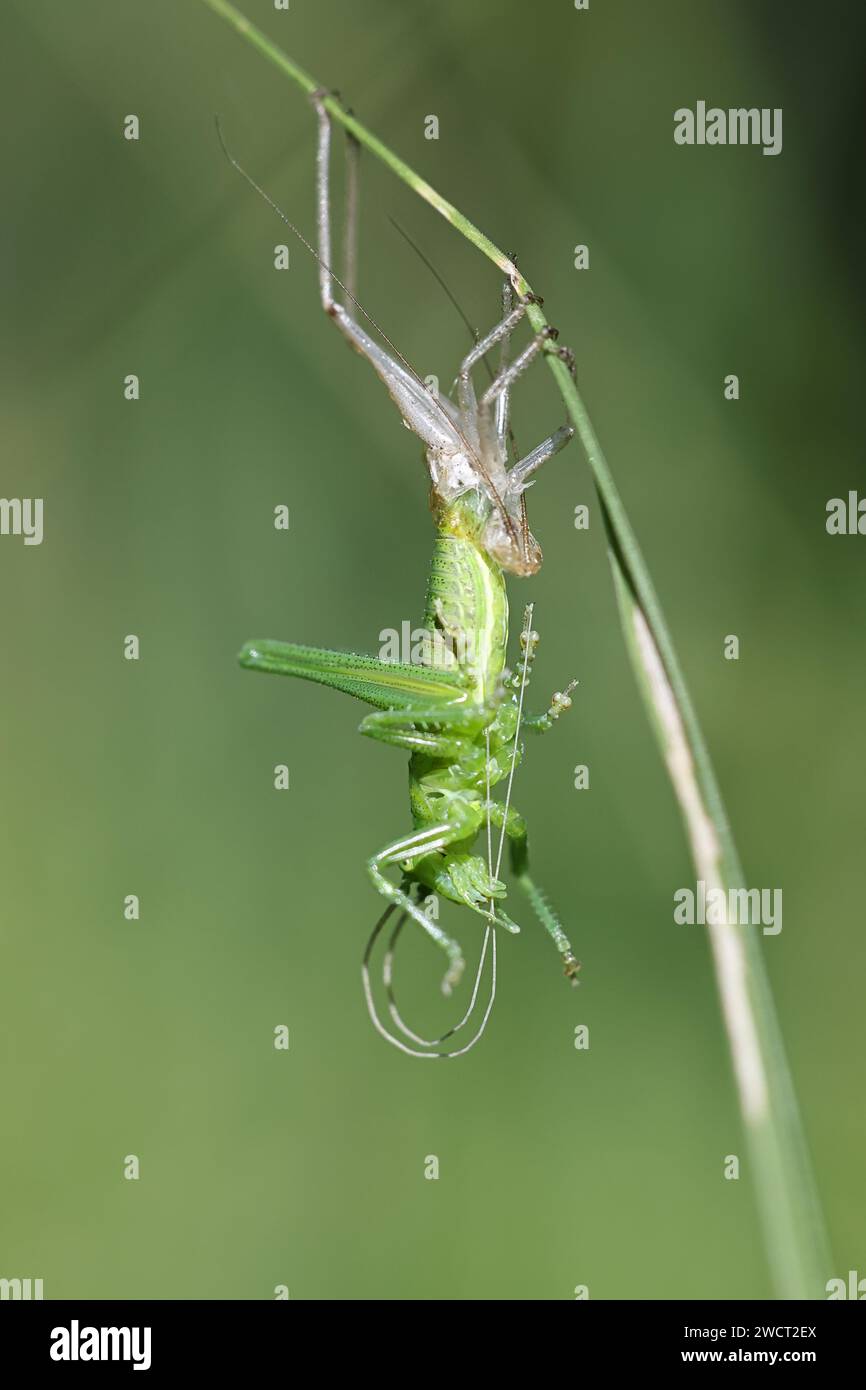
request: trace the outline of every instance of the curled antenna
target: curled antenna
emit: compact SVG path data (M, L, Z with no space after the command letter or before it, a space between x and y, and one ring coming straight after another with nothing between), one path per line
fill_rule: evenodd
M418 385L423 388L450 430L455 430L484 483L489 497L493 502L511 539L517 544L518 537L512 520L483 462L470 442L444 409L438 399L429 393L420 375L346 285L323 259L310 242L276 202L247 171L231 153L225 141L219 116L215 115L215 127L222 151L229 163L282 221L367 321Z
M475 976L471 997L465 1013L460 1021L436 1039L426 1039L413 1032L405 1023L398 1009L393 987L393 963L397 941L407 919L407 914L403 912L392 932L383 961L382 979L389 1003L389 1012L394 1022L407 1038L425 1047L436 1047L455 1035L465 1027L475 1010L492 929L489 924L486 928ZM489 1016L495 997L495 979L485 1018Z
M452 1059L467 1054L483 1036L491 1013L496 991L496 936L490 925L486 928L482 952L469 1010L462 1021L437 1041L442 1041L452 1035L463 1026L474 1009L478 991L481 969L487 951L488 937L492 937L491 968L491 992L480 1024L473 1037L463 1047L448 1051L422 1051L411 1047L389 1030L379 1017L372 991L369 966L373 949L379 936L395 909L395 904L391 903L386 908L373 928L365 950L362 962L362 978L365 998L370 1018L378 1033L388 1042L406 1055L422 1059ZM406 1030L406 1035L415 1039L414 1034ZM398 923L396 935L403 923ZM405 1029L401 1021L399 1025Z

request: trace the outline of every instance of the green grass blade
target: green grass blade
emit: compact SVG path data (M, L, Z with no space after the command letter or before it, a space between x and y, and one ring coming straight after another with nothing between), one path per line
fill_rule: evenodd
M707 926L766 1246L778 1297L790 1299L825 1298L825 1284L831 1273L829 1252L798 1107L755 926ZM636 674L685 823L697 874L709 888L746 888L702 735L691 710L691 734L652 627L636 593L606 512L611 564L624 633ZM711 806L718 806L722 817L713 814ZM655 621L665 627L659 610Z

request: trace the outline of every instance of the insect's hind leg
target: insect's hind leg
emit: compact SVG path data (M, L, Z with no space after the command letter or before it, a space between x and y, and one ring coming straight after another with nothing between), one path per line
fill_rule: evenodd
M357 295L360 178L360 161L361 147L359 141L351 132L346 132L346 179L343 248L343 278L349 299L346 309L348 314L353 317L353 302Z
M333 314L336 304L333 294L331 247L331 217L329 179L330 167L331 121L323 102L324 93L318 92L313 95L312 100L318 119L318 137L316 163L316 197L320 295L323 307L328 314Z
M384 897L412 917L447 955L449 966L442 983L443 994L449 995L461 977L465 963L459 944L447 935L437 922L428 917L412 899L402 886L391 881L384 872L384 868L443 849L466 835L466 826L460 821L455 820L424 827L387 845L368 861L367 869L377 891Z
M438 396L434 397L396 348L390 354L356 322L354 311L360 307L354 297L353 283L356 271L355 241L357 236L358 146L350 142L348 149L347 219L345 229L345 248L348 279L342 286L351 309L335 298L334 285L339 283L332 269L331 207L329 181L332 123L324 103L325 92L317 91L310 97L318 118L318 138L316 162L316 195L320 298L324 310L354 349L371 364L396 404L409 428L418 435L427 449L459 450L460 437L449 411Z
M381 931L394 911L394 903L389 903L375 925L368 941L362 961L362 980L367 1007L372 1022L378 1033L393 1046L407 1055L420 1059L454 1059L467 1054L480 1040L486 1029L496 996L496 934L487 926L470 1003L460 1022L448 1030L438 1039L422 1039L406 1026L399 1014L390 981L387 957L383 979L387 990L391 1015L403 1035L429 1049L452 1037L463 1028L474 1012L489 940L492 948L490 992L480 1023L469 1040L459 1047L446 1051L416 1050L386 1028L378 1014L370 982L370 961L373 948ZM391 954L406 916L401 913L397 926L392 934L389 950Z
M394 987L394 960L397 943L406 921L406 915L401 913L392 931L383 960L382 981L388 1001L389 1014L396 1027L411 1041L428 1048L438 1046L462 1031L474 1014L489 948L492 943L493 965L489 997L485 1008L480 1033L484 1030L495 998L496 978L496 945L495 934L490 925L486 928L478 961L470 1000L460 1020L436 1038L426 1038L415 1032L405 1022L398 1007Z

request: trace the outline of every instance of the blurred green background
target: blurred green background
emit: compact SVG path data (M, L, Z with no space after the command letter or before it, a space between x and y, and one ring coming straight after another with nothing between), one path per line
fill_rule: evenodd
M255 635L376 651L380 629L420 620L432 535L420 454L369 368L347 350L318 308L315 266L295 243L287 273L272 267L281 225L224 162L213 128L218 111L233 151L308 233L313 227L314 120L302 95L199 3L24 0L3 7L3 495L45 497L44 545L0 539L3 605L2 844L3 1205L0 1276L43 1277L47 1297L271 1298L278 1283L303 1299L569 1299L585 1283L592 1298L761 1297L770 1293L704 931L673 925L672 892L694 879L675 805L624 653L592 485L576 444L545 472L530 501L545 568L511 591L516 611L532 595L541 636L534 702L575 673L581 681L571 716L529 752L514 798L529 820L537 874L565 915L584 970L573 994L540 927L500 942L500 996L486 1040L462 1062L429 1069L392 1051L370 1030L359 984L359 954L380 906L363 869L368 854L409 826L404 756L356 736L363 707L327 690L241 673L234 653ZM864 283L859 135L864 18L855 6L683 0L560 3L293 0L288 13L248 0L245 11L522 264L578 358L580 381L655 578L707 733L750 882L784 889L784 932L764 942L833 1239L837 1274L866 1269L862 1079L864 539L825 534L826 499L863 487ZM419 371L450 380L467 336L446 296L387 219L396 216L434 261L478 326L496 317L498 273L383 168L365 156L360 297ZM672 111L697 100L784 109L784 153L675 147ZM448 1023L435 948L411 937L399 965L407 1014L423 1028ZM517 393L515 430L526 448L561 421L563 406L542 370ZM479 927L443 913L473 956ZM743 1179L723 1181L724 1155L741 1155ZM291 791L273 790L273 766L290 765ZM125 634L141 637L140 662L122 659ZM140 894L141 921L124 921L123 898ZM740 636L740 662L722 659L725 634ZM126 374L140 375L141 400L123 401ZM137 144L121 138L128 112L142 121ZM727 373L740 375L740 401L722 399ZM287 535L271 525L278 503L292 509ZM579 502L591 504L590 532L572 526ZM290 1051L273 1050L275 1025L291 1028ZM573 269L575 244L589 244L590 270ZM123 1180L125 1155L140 1157L140 1181ZM590 766L590 790L572 789L577 763ZM574 1050L575 1025L589 1025L590 1050ZM439 116L440 140L424 139L426 115Z

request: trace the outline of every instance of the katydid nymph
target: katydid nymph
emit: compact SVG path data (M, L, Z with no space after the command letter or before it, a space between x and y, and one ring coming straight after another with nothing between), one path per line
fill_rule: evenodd
M359 145L348 138L344 280L332 271L329 180L331 124L320 93L312 101L318 118L317 187L318 252L313 249L266 193L264 197L318 259L322 307L354 349L372 365L408 427L422 442L430 479L430 503L436 530L423 624L429 637L422 662L410 664L272 640L248 641L239 660L246 669L301 678L353 695L374 708L360 723L361 734L409 752L411 828L370 857L368 876L387 904L369 940L363 961L363 985L372 1020L380 1033L409 1056L445 1058L463 1055L481 1037L492 1007L496 977L496 927L519 931L503 906L508 892L499 877L504 841L509 840L513 876L559 952L566 978L574 985L580 967L560 921L529 873L526 823L510 802L514 771L523 756L521 733L547 731L570 705L575 682L553 695L546 712L532 716L524 710L524 695L538 640L527 607L516 671L507 671L508 613L505 573L528 577L540 569L541 551L527 524L525 492L541 465L566 445L574 433L570 425L559 428L521 460L509 458L510 401L513 384L540 354L553 351L570 360L548 328L512 357L510 338L525 316L527 305L506 281L501 319L464 357L456 381L456 401L426 385L356 301L355 286ZM400 931L409 919L440 947L448 960L442 988L449 995L465 967L461 946L440 925L430 905L442 897L481 917L486 928L470 1005L461 1021L439 1038L422 1039L402 1022L393 993L393 953ZM373 945L395 911L398 915L384 959L383 980L397 1036L381 1022L371 989L369 967ZM469 1043L444 1051L439 1046L468 1024L475 1006L489 944L491 948L491 989L481 1024ZM471 373L495 348L499 359L489 385L477 396ZM353 310L359 310L392 351L388 351L361 326ZM492 799L492 787L507 782L505 803ZM479 836L486 838L486 854L474 851ZM261 192L227 151L231 163ZM498 852L493 854L493 829L498 830Z

